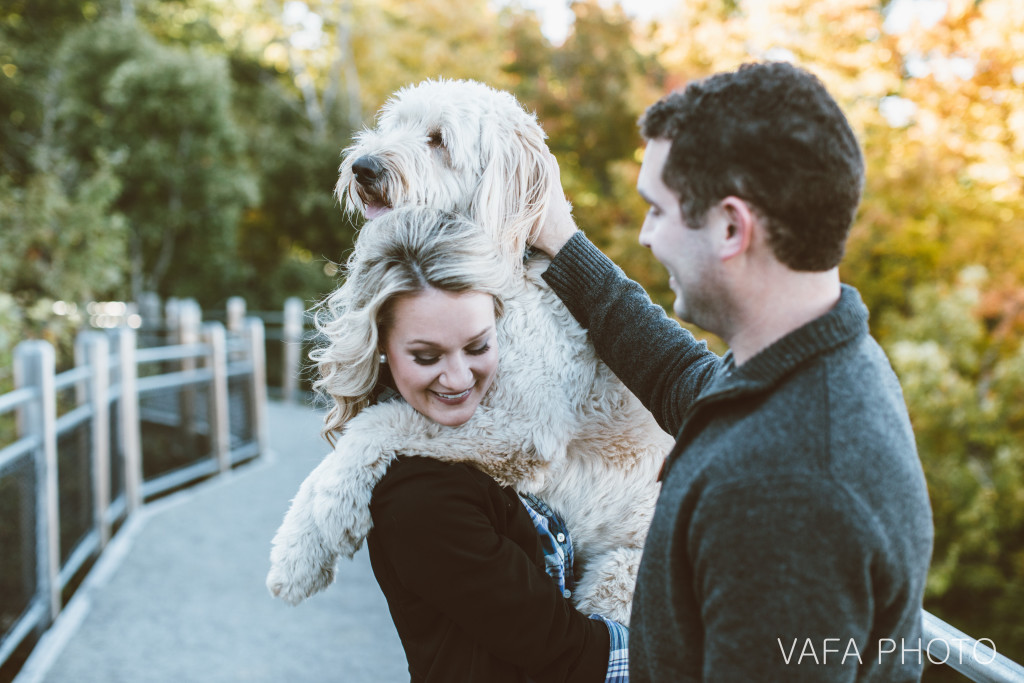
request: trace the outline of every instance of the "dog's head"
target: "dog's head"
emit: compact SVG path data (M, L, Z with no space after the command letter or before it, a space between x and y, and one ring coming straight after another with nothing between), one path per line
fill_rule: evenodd
M423 205L464 214L487 230L514 268L521 264L527 238L541 218L553 178L546 161L545 135L533 115L527 112L512 95L473 81L429 80L396 92L380 111L375 128L357 134L354 144L344 151L336 193L349 211L360 211L369 220L392 208L411 205Z

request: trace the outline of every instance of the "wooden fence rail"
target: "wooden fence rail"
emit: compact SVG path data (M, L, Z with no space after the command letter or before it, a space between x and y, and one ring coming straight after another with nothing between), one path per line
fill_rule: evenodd
M130 327L82 331L75 343L75 367L57 374L54 347L42 340L20 342L14 353L15 389L0 396L0 417L14 437L0 449L0 596L0 667L24 644L28 645L56 619L77 579L100 554L118 527L149 499L229 469L266 451L266 377L264 325L260 318L244 315L244 305L231 304L227 330L221 322L202 323L198 304L187 300L176 302L173 326L156 344L140 348L138 331Z

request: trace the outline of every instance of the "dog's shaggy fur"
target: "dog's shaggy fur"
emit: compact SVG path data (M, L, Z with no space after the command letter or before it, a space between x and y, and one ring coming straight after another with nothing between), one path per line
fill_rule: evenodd
M627 623L639 559L657 495L657 474L672 440L596 356L585 332L540 277L549 261L538 254L524 260L527 237L542 215L552 181L542 129L511 95L471 81L428 81L397 92L382 110L375 129L362 132L344 155L337 192L350 209L371 217L388 208L422 204L466 215L491 234L516 276L505 297L505 314L498 322L499 369L492 388L467 424L449 428L430 421L399 400L368 407L347 424L334 449L303 483L273 541L267 584L272 593L294 604L330 584L337 555L353 556L372 526L368 508L372 489L397 453L472 463L501 483L537 495L563 516L573 535L578 583L573 599L578 609Z

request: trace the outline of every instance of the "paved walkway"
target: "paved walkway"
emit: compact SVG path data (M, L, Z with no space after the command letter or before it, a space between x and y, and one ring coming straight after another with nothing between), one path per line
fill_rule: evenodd
M42 638L15 683L184 683L337 681L347 683L384 683L409 680L405 658L382 595L373 578L365 548L351 562L342 560L334 586L294 608L270 597L264 586L270 540L300 483L328 449L319 436L320 414L309 407L270 403L269 410L271 452L257 462L147 506L119 532L52 629Z

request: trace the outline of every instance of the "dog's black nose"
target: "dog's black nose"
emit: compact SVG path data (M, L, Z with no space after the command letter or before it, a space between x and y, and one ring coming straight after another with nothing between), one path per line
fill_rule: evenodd
M369 156L363 156L356 159L352 166L352 170L358 182L365 185L370 184L377 180L383 170L383 166L375 157Z

